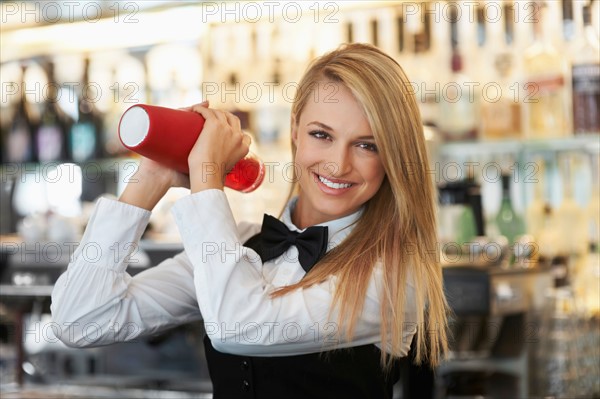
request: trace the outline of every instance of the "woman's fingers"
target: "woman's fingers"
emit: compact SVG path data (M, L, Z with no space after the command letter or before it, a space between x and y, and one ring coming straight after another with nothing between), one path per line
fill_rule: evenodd
M242 131L241 126L241 122L239 118L230 112L224 112L226 118L229 125L236 130L240 132Z
M244 145L248 148L249 148L252 142L252 136L248 134L244 133L243 132L243 136L242 141Z
M197 106L207 107L209 106L209 102L210 101L206 100L200 103L185 107L177 108L180 110L189 111L193 111L193 108Z

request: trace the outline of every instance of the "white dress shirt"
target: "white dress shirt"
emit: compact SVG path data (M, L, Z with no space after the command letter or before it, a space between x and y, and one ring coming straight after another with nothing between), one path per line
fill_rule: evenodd
M61 328L59 338L69 346L93 346L130 340L188 322L203 319L206 331L214 347L221 352L252 356L282 356L311 353L329 349L380 343L380 308L382 268L376 265L368 287L363 310L360 314L351 341L338 332L337 313L330 311L337 278L332 276L321 283L274 298L269 295L278 288L298 282L306 274L298 262L298 249L293 245L280 257L263 263L255 251L241 245L260 230L260 224L241 223L236 225L224 191L213 189L189 195L177 201L172 210L183 241L184 251L132 277L126 271L129 259L136 247L149 220L150 212L134 206L108 199L99 199L80 243L67 269L56 282L52 295L51 309L54 322ZM335 247L350 233L361 212L322 224L328 227L328 249ZM413 286L409 283L406 287L406 304L405 321L409 327L415 321ZM290 230L301 231L291 222L291 212L295 203L292 199L281 218ZM404 354L408 349L415 329L411 327L404 332Z

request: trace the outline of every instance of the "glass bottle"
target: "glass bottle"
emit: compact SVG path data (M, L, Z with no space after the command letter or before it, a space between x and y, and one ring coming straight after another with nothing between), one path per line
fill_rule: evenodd
M589 230L585 212L583 208L575 199L573 182L575 178L574 169L575 155L567 153L562 156L561 163L561 177L563 189L563 196L562 201L555 211L555 218L557 223L556 228L561 232L565 233L562 239L565 253L572 257L577 258L587 250Z
M438 120L438 125L445 139L449 141L453 141L474 139L477 137L478 123L478 96L474 89L473 80L463 74L463 57L455 47L451 57L451 68L452 74L448 83L441 89Z
M512 245L517 237L525 233L525 228L524 223L520 215L518 215L514 208L511 198L511 174L502 174L502 198L499 211L496 215L495 220L499 233L507 238L509 245Z
M512 95L512 86L514 79L511 79L512 63L512 56L507 52L497 55L494 65L497 73L499 91L497 96L491 97L489 101L482 101L481 114L481 134L483 138L490 139L498 139L519 138L522 130L521 123L521 109L520 104Z
M37 158L38 162L52 162L67 159L67 117L58 104L60 97L60 86L55 82L54 73L54 62L48 62L47 67L48 82L47 87L49 89L44 91L45 97L39 125L36 131L35 138L36 142Z
M526 211L526 222L527 232L533 236L536 241L539 241L541 235L545 227L545 219L547 215L546 208L549 206L545 197L545 165L543 159L535 160L536 167L538 171L538 176L540 176L534 184L533 191L533 198Z
M89 70L90 64L89 58L85 58L83 76L81 83L81 90L78 95L78 99L77 118L71 127L69 137L69 148L71 157L74 162L84 162L102 157L102 145L101 141L102 123L102 119L94 104L91 100L93 98L90 92Z
M21 67L22 74L21 85L21 95L20 100L16 106L11 125L6 134L5 141L3 145L5 153L3 157L7 162L14 162L18 163L35 161L36 156L34 135L35 133L35 124L32 119L31 106L25 94L25 76L27 68L24 64Z
M114 67L111 73L112 79L110 87L112 99L110 106L104 116L102 141L103 151L108 157L118 157L128 153L127 149L121 143L118 136L118 128L120 119L129 104L125 104L124 99L128 94L124 89L120 81L117 67Z
M573 129L575 134L596 133L600 133L600 44L598 36L593 26L592 26L590 5L583 6L583 16L584 30L580 44L577 46L573 55L572 70L572 95Z
M525 51L523 63L525 76L525 91L523 100L525 111L525 131L529 138L540 138L561 137L566 135L566 120L565 103L566 99L563 57L552 44L550 35L547 29L544 10L547 6L545 2L537 1L532 3L539 12L535 13L533 24L534 34L534 41Z

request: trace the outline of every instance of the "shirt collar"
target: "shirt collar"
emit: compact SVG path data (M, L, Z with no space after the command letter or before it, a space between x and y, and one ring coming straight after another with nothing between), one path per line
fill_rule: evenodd
M354 227L355 222L357 222L363 211L362 206L359 210L351 214L338 219L315 225L318 226L328 226L328 247L332 248L336 246L348 236ZM298 197L294 197L287 204L282 215L281 220L290 230L302 232L305 229L299 229L292 221L291 214L296 205Z

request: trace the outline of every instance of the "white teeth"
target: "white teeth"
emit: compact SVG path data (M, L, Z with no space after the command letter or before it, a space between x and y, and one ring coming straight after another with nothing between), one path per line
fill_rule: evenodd
M318 176L320 181L325 185L330 188L337 189L341 189L348 188L353 185L352 184L346 183L336 183L328 180L321 176Z

